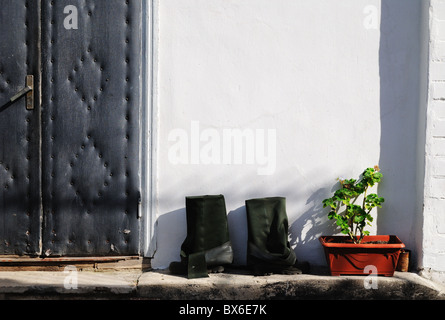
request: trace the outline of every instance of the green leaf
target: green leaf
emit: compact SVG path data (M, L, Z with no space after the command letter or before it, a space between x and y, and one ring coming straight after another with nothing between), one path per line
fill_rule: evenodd
M365 196L364 200L357 201L359 196L367 191L370 186L373 186L381 181L382 175L379 171L378 165L373 168L366 168L361 175L359 180L353 179L340 180L340 187L334 193L332 197L322 200L323 208L328 207L331 209L328 213L328 219L336 219L336 225L340 228L342 233L351 235L354 229L360 231L360 234L369 233L363 230L366 225L370 226L373 221L373 217L369 214L374 207L381 207L385 199L374 193ZM360 202L361 205L355 204Z

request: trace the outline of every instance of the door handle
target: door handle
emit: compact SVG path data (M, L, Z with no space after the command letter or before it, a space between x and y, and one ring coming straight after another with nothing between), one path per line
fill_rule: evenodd
M32 75L27 75L26 78L26 86L16 94L12 97L11 96L10 102L13 103L24 95L26 95L26 110L30 110L34 109L33 88L34 88L33 77Z

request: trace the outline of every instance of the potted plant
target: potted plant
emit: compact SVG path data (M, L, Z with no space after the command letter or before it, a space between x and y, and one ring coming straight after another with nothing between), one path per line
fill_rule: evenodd
M405 247L398 237L393 235L371 236L369 232L365 230L366 226L371 226L373 219L371 212L374 207L381 207L385 199L374 193L368 193L369 189L379 183L383 177L379 167L365 169L359 179L340 179L340 188L334 192L333 196L322 201L324 207L330 207L328 218L335 221L344 236L321 236L319 239L324 249L327 262L332 275L351 274L369 274L369 269L374 274L389 276L393 276L398 261L400 250Z

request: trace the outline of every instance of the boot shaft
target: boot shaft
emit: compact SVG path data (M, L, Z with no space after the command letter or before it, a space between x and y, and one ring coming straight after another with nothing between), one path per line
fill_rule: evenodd
M190 196L186 197L187 236L181 248L185 253L194 253L209 250L219 246L229 241L229 235L224 195L205 195L203 196Z
M288 219L286 209L286 199L283 197L270 197L266 198L261 198L245 200L248 226L248 236L247 259L248 264L256 263L259 261L272 264L293 265L296 260L295 254L290 246L288 239Z

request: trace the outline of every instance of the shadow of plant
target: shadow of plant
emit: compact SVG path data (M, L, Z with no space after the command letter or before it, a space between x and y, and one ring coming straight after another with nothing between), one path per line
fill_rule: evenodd
M327 218L327 212L325 208L323 208L322 201L328 195L327 188L320 188L309 197L305 203L310 207L292 223L289 229L290 244L295 249L298 261L324 261L324 253L319 241L319 237L327 233L332 234L336 232L336 227L335 223ZM332 189L336 188L335 184Z

